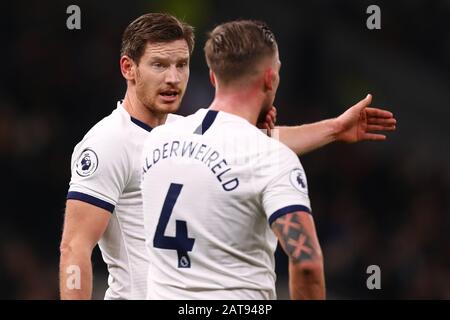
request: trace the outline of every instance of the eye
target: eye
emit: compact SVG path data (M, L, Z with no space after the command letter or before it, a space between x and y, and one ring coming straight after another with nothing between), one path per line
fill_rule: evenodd
M154 62L150 65L154 68L157 69L163 69L165 67L162 63L158 62Z
M177 64L177 68L184 68L188 66L188 63L186 62L181 62Z

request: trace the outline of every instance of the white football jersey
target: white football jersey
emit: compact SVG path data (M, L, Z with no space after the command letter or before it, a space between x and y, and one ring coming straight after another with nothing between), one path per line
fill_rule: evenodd
M224 112L201 109L194 114L171 124L155 128L145 143L142 159L142 189L144 208L144 224L151 263L148 275L147 299L276 299L275 287L274 256L277 240L270 226L272 222L282 215L297 211L311 212L305 173L296 155L279 141L270 138L243 118Z
M109 271L108 288L105 295L105 299L146 299L146 279L149 259L145 247L145 240L142 211L142 199L140 189L141 167L140 158L144 141L152 129L144 123L130 116L119 102L116 109L109 115L95 125L74 148L71 164L72 175L67 199L73 199L83 201L106 210L112 213L109 224L99 243L102 255ZM180 116L168 114L167 123L181 117Z

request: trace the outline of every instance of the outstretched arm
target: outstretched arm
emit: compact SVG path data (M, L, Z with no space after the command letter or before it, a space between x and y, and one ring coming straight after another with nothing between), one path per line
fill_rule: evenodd
M391 112L378 108L369 107L373 97L369 94L366 98L362 100L347 110L337 118L329 119L314 123L290 127L275 127L275 131L269 129L274 128L274 124L276 117L276 110L274 107L267 115L265 121L260 127L268 130L270 134L285 144L297 154L304 154L336 141L351 143L368 140L380 141L386 139L386 135L377 133L381 131L392 131L396 129L396 120Z

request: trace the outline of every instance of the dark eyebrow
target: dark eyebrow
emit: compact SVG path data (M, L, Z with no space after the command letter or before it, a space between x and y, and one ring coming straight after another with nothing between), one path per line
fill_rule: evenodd
M166 61L170 60L170 57L158 56L154 56L149 59L152 61ZM177 62L188 62L189 60L189 56L185 56L187 57L183 57L177 60Z
M162 61L166 62L170 59L169 58L161 56L154 56L150 58L151 63L152 62L157 61Z
M189 57L185 57L180 59L176 62L180 63L180 62L184 63L188 63L189 61Z

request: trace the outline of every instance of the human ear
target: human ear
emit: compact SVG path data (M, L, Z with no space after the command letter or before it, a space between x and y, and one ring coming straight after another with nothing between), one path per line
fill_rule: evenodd
M135 64L133 60L129 57L125 55L120 58L120 66L121 72L124 78L127 80L131 81L135 79Z
M264 75L264 86L266 90L273 90L273 83L274 77L275 75L273 70L271 69L273 68L269 68L265 70Z
M213 74L212 70L209 71L210 81L214 88L215 86L216 88L216 81L214 73Z

